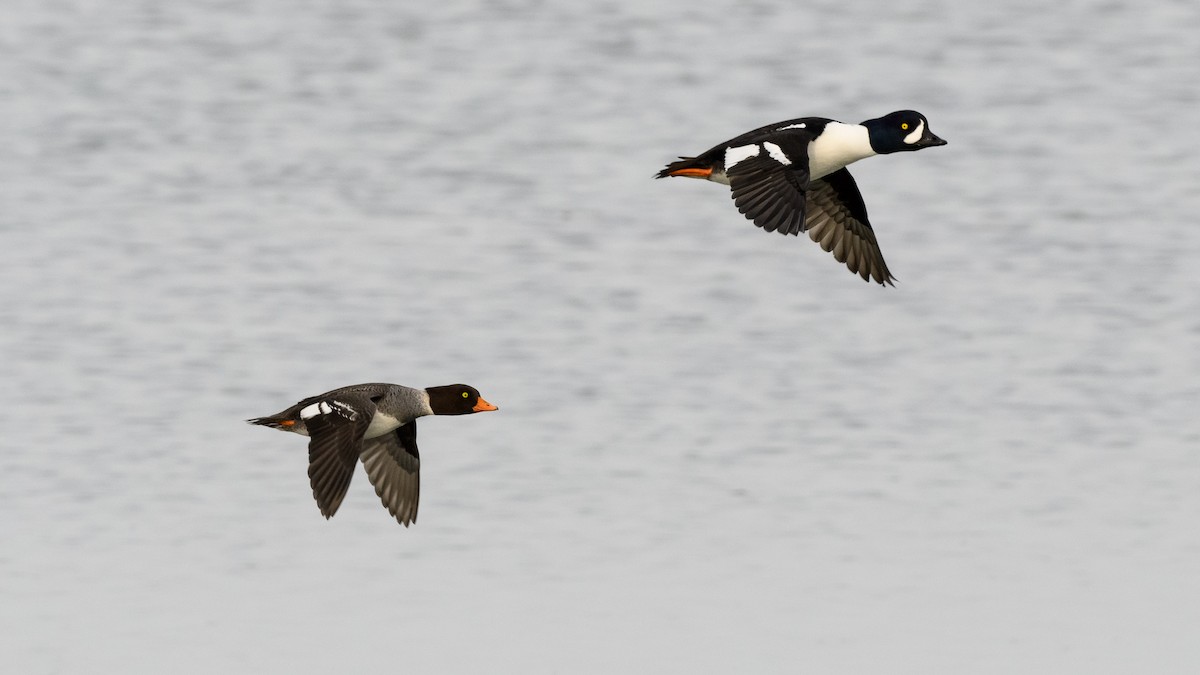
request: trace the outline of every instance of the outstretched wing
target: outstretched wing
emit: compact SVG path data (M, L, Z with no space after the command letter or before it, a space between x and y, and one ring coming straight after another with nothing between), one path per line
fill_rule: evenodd
M363 436L375 413L375 405L368 397L360 395L339 395L320 398L302 409L299 413L310 435L309 452L309 475L314 497L323 515L328 519L336 513L348 489L363 443Z
M765 140L727 148L725 156L725 173L731 187L732 196L739 211L767 232L775 231L784 234L797 234L805 229L806 190L809 184L808 153L807 148L812 136L802 133L786 132L771 135Z
M420 486L419 476L420 462L416 440L416 421L410 421L388 434L365 440L361 452L361 458L369 478L382 502L392 516L405 526L416 521Z
M878 283L892 285L893 278L883 258L872 227L869 222L865 205L855 182L849 171L844 168L809 183L807 193L807 213L804 226L810 238L865 280L873 279Z

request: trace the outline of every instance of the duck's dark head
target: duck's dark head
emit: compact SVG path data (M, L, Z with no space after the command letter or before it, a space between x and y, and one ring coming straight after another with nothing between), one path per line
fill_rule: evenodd
M429 405L435 415L459 415L498 410L497 406L486 401L475 388L464 384L456 384L444 386L432 387L426 389L429 399Z
M915 111L905 110L891 113L882 117L865 121L860 124L868 129L870 143L874 151L879 154L887 154L904 151L913 151L925 148L945 145L948 143L931 132L925 116Z

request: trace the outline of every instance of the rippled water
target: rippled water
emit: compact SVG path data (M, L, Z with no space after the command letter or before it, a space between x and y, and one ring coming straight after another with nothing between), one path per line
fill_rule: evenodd
M838 3L778 4L454 2L405 8L402 3L101 3L71 0L0 7L0 348L4 364L0 602L1 663L12 672L352 672L376 669L449 672L1194 672L1199 615L1200 329L1197 126L1200 8L1193 3ZM820 114L853 122L911 106L951 145L854 166L898 288L861 283L809 242L755 232L716 184L650 179L665 162L773 120ZM338 385L379 380L422 386L468 381L501 407L499 414L422 420L423 489L420 524L406 531L387 517L360 471L337 518L325 523L309 494L304 441L241 422Z

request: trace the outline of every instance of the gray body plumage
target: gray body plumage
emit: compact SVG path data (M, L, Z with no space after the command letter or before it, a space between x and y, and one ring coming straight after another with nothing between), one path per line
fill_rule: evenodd
M407 526L416 520L419 497L419 477L420 461L416 443L416 418L433 414L426 390L385 383L370 383L339 388L314 397L307 398L274 415L253 419L248 422L309 436L309 474L314 496L323 515L328 519L337 511L349 486L355 465L360 459L383 504L400 523Z
M371 438L392 431L399 426L413 421L419 417L432 414L427 393L422 389L387 383L369 383L343 387L312 397L307 398L274 415L257 419L289 419L297 421L294 425L276 428L308 436L307 420L301 417L301 411L323 401L336 400L352 400L364 398L372 402L375 416L381 419L372 419L372 423L364 434L364 438Z

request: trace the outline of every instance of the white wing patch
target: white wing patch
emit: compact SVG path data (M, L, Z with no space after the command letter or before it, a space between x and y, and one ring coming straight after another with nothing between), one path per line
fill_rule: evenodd
M335 413L351 421L357 419L358 413L353 407L346 403L334 400L329 402L322 401L309 405L300 411L300 419L307 420L319 415L323 415Z
M922 137L924 129L924 120L920 121L915 129L903 139L904 143L909 144L916 143Z
M767 150L767 151L771 158L783 165L789 165L792 163L787 157L778 145L770 142L763 142L762 147Z
M756 144L749 145L736 147L731 147L726 150L724 161L725 169L727 170L739 163L745 160L759 155L762 149Z
M300 418L307 420L319 414L327 414L332 409L324 402L318 402L306 407L300 411Z
M781 127L774 131L783 131L791 129L806 128L806 124L802 122L801 123L793 124Z

